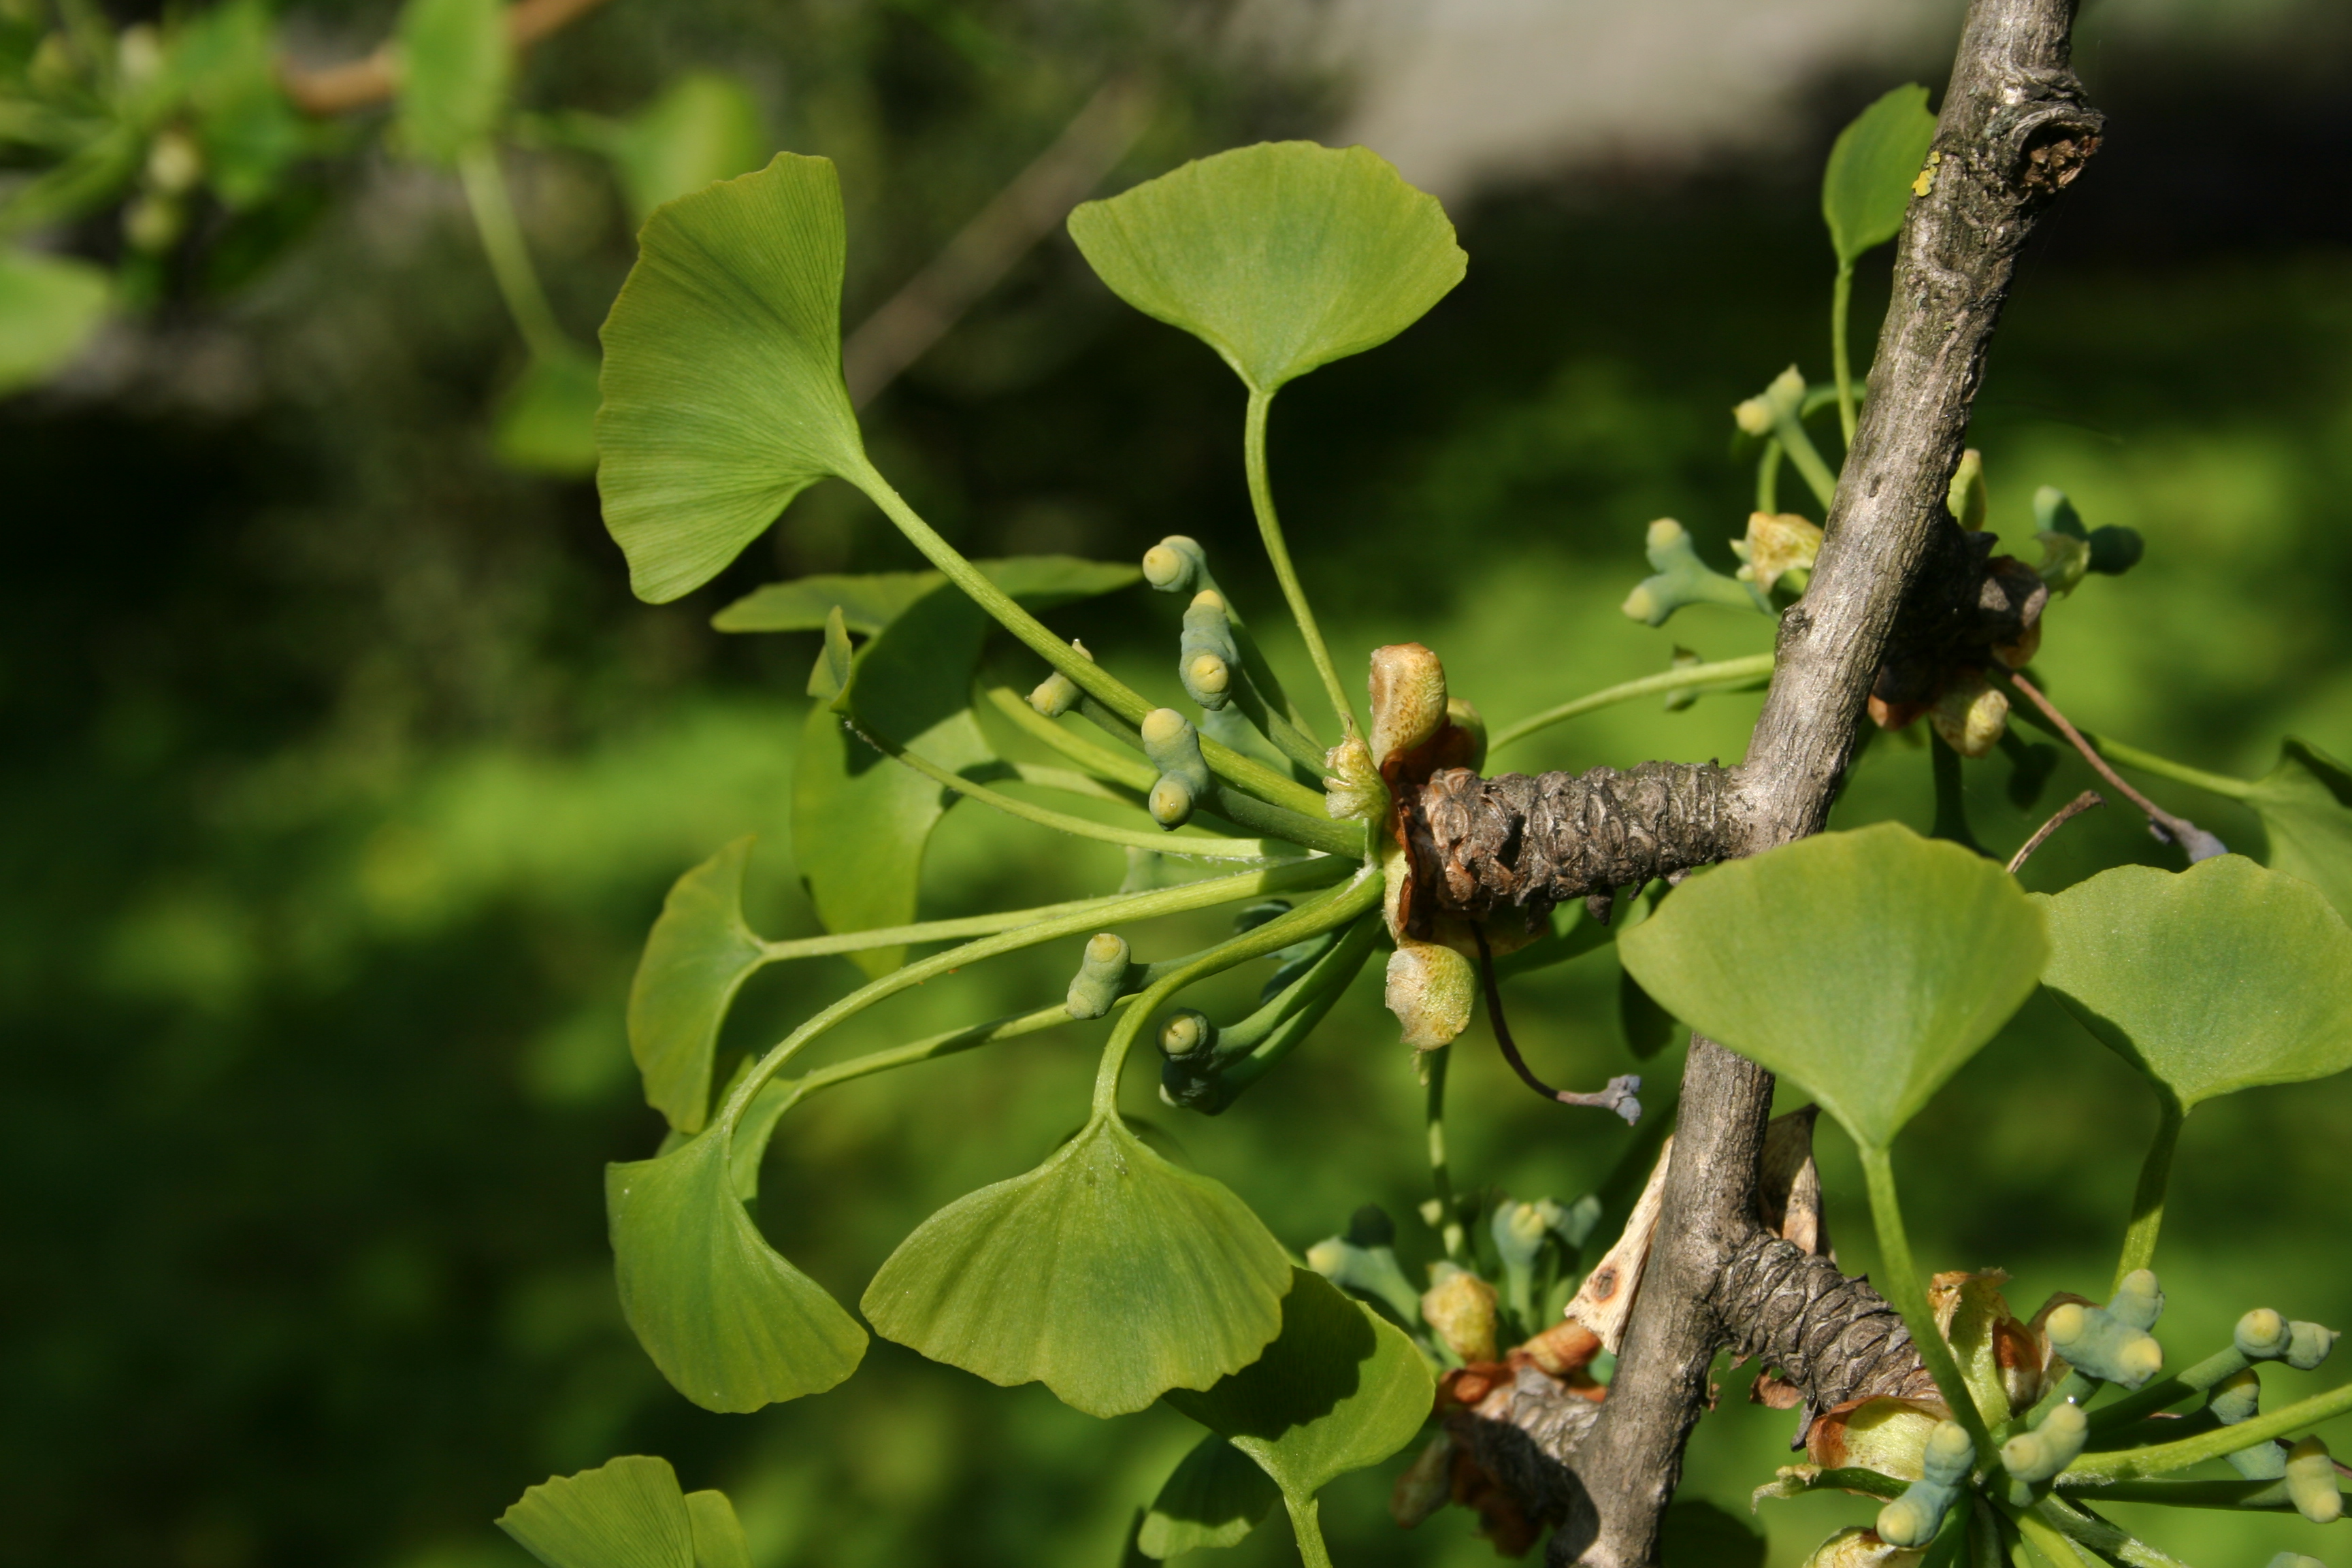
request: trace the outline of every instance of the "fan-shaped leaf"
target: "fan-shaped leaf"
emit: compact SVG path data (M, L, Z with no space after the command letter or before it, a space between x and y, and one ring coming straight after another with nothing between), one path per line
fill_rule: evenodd
M688 1399L709 1410L740 1412L831 1388L847 1377L861 1359L867 1336L826 1292L768 1247L732 1191L724 1142L714 1129L653 1160L607 1165L606 1198L619 1294L625 1319L665 1376Z
M793 773L793 819L795 859L826 930L845 931L909 923L916 918L921 861L931 832L956 796L847 731L841 715L822 703L810 710ZM992 755L968 706L971 684L988 624L985 613L952 586L942 585L910 606L854 656L848 700L856 724L959 773ZM905 962L904 947L868 949L848 955L870 977L887 973Z
M968 1194L930 1217L887 1258L861 1300L865 1314L879 1334L1004 1386L1039 1380L1073 1407L1102 1417L1141 1409L1171 1388L1202 1389L1251 1363L1279 1331L1293 1273L1273 1237L1243 1202L1217 1182L1170 1164L1113 1116L1097 1117L1033 1172Z
M635 115L612 137L609 153L635 221L642 223L658 205L718 182L759 168L773 150L757 105L740 79L719 72L694 71L677 76L659 96Z
M753 1568L750 1548L739 1519L727 1494L713 1489L686 1494L685 1502L692 1527L695 1568Z
M1944 1081L1998 1030L2035 987L2048 949L2040 912L1999 866L1950 843L1924 840L1899 824L1883 823L1854 831L1825 834L1713 869L1685 883L1617 943L1627 972L1675 1016L1805 1088L1862 1142L1883 1148Z
M1429 1418L1435 1386L1427 1363L1402 1331L1309 1269L1299 1268L1283 1302L1281 1332L1255 1362L1200 1394L1172 1388L1166 1402L1223 1436L1256 1461L1292 1501L1302 1503L1337 1476L1380 1462L1409 1443Z
M714 184L659 207L641 231L639 255L604 326L603 410L598 419L599 483L607 526L628 557L635 592L654 603L675 599L716 575L810 482L864 466L862 442L840 374L839 306L845 238L838 181L830 161L781 153L764 170Z
M674 1128L688 1133L700 1131L707 1114L715 1042L728 1008L744 980L764 962L764 944L742 919L742 886L755 837L746 836L678 878L650 933L631 989L627 1019L632 1054L643 1079L646 1103L662 1111Z
M1837 256L1844 265L1897 235L1937 124L1927 110L1928 89L1916 83L1895 89L1874 102L1839 134L1827 163L1822 187L1822 210Z
M2260 814L2269 843L2269 864L2275 869L2301 878L2319 888L2338 913L2352 921L2352 771L2307 742L2290 738L2284 743L2278 764L2253 785L2245 801Z
M1295 141L1255 145L1201 159L1108 200L1087 203L1072 213L1067 226L1089 263L1115 292L1143 312L1195 334L1218 352L1251 388L1265 394L1326 363L1377 347L1416 321L1463 278L1466 261L1439 202L1406 184L1391 165L1363 147L1337 150Z
M41 383L74 360L107 316L113 291L108 273L87 262L0 247L0 395Z
M697 1568L696 1541L688 1508L669 1462L659 1458L627 1456L567 1478L556 1478L530 1489L496 1521L499 1527L549 1568Z
M921 864L930 834L956 796L847 731L838 713L822 703L806 719L793 786L795 858L827 930L844 931L907 923L916 919ZM969 708L971 683L991 620L971 600L940 578L939 585L906 607L854 657L846 705L858 727L955 773L991 760L992 752ZM1038 611L1127 585L1140 578L1138 568L1057 556L1015 558L986 563L987 574L1018 602ZM904 962L904 947L868 949L850 956L870 977L887 973Z
M583 477L593 471L597 458L594 425L599 401L597 361L584 352L568 352L533 360L502 398L495 417L494 447L501 461L518 470L565 477Z
M1194 1550L1234 1546L1247 1536L1279 1500L1280 1493L1264 1469L1223 1437L1212 1432L1189 1451L1159 1491L1140 1526L1137 1545L1149 1557L1163 1560Z
M411 156L446 164L489 138L504 110L511 68L511 49L506 32L505 6L497 0L407 0L396 26L401 81L397 141Z
M2142 866L2117 867L2046 899L2053 952L2043 983L2102 1041L2143 1068L2184 1107L2250 1086L2317 1079L2352 1068L2352 930L2312 884L2237 856L2219 856L2174 873Z

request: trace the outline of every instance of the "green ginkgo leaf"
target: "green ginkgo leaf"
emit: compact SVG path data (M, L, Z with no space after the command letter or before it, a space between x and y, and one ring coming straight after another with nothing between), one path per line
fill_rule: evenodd
M433 163L450 164L490 138L505 109L513 54L506 31L506 6L498 0L406 0L396 32L400 84L396 141L408 154Z
M695 1533L689 1510L669 1462L658 1458L629 1455L567 1478L556 1478L530 1489L497 1520L498 1525L548 1568L698 1568Z
M0 247L0 396L46 380L72 362L108 316L113 295L112 283L105 270L77 259Z
M626 1321L661 1372L687 1398L709 1410L738 1413L834 1387L854 1372L865 1350L866 1333L826 1292L768 1247L733 1192L723 1139L716 1128L655 1159L607 1165L606 1199L619 1296Z
M827 931L841 932L909 923L916 919L922 861L931 833L956 796L859 739L829 703L814 705L806 718L795 763L792 808L795 861ZM971 685L988 626L987 615L958 590L944 584L910 606L855 654L847 700L856 723L951 771L964 771L993 755L969 707ZM904 946L862 950L848 956L870 977L887 973L905 962Z
M821 477L858 472L866 465L857 425L841 378L839 306L845 237L837 176L829 160L780 153L764 170L716 184L658 208L641 231L639 255L604 326L603 408L598 419L599 483L606 525L629 559L634 591L650 602L671 601L710 579L769 526L793 498Z
M736 1511L726 1493L714 1489L706 1489L686 1494L685 1501L692 1529L695 1568L753 1568L748 1542Z
M1401 1331L1311 1270L1299 1268L1283 1302L1281 1332L1255 1362L1202 1393L1170 1390L1167 1403L1222 1436L1255 1460L1293 1503L1303 1503L1336 1477L1384 1460L1410 1442L1429 1418L1435 1386L1428 1363Z
M748 927L742 913L742 882L755 837L747 835L677 879L651 931L632 985L627 1012L628 1035L648 1105L662 1111L674 1129L689 1133L701 1131L708 1111L715 1041L732 1000L745 979L766 961L766 943Z
M1849 266L1861 255L1897 235L1934 137L1937 121L1927 110L1928 89L1916 84L1906 84L1877 99L1839 133L1827 163L1822 187L1822 212L1840 263Z
M833 606L842 607L847 629L865 637L876 634L918 600L947 581L939 572L901 572L855 575L822 574L764 585L723 608L713 616L714 628L729 632L793 632L822 629ZM1141 580L1139 567L1054 554L973 562L982 574L1028 608L1038 611L1116 591Z
M2210 858L2177 873L2143 866L2117 867L2045 899L2053 952L2043 983L2101 1041L2139 1066L2186 1110L2207 1099L2252 1086L2306 1080L2352 1068L2352 930L2312 883L2232 855Z
M2259 813L2268 839L2269 863L2273 868L2303 879L2319 888L2338 913L2352 921L2352 771L2307 742L2290 738L2283 743L2279 763L2254 785L2244 799Z
M1090 265L1111 289L1139 310L1199 336L1219 353L1253 390L1265 395L1320 365L1381 345L1411 325L1461 280L1467 262L1440 203L1406 184L1389 163L1361 146L1339 150L1294 142L1257 144L1199 160L1109 199L1082 204L1068 218L1069 230Z
M690 71L675 78L660 95L612 133L607 149L635 218L641 224L658 205L720 181L758 168L767 161L772 147L757 104L740 79L719 72Z
M847 694L814 706L806 719L795 767L792 814L796 860L825 929L838 932L908 923L916 919L922 862L932 830L958 797L849 732L835 708L844 704L863 733L889 741L951 772L961 772L991 760L992 753L970 709L971 689L991 619L971 599L939 577L938 585L899 613L853 657ZM1137 567L1045 555L987 563L985 572L1007 594L1032 610L1043 610L1130 584L1140 578ZM905 962L904 947L867 949L849 955L870 977L885 974Z
M599 402L597 359L583 351L568 351L533 359L501 399L493 424L493 447L502 463L519 471L569 477L586 477L596 466L595 421Z
M1004 1386L1041 1381L1067 1405L1108 1417L1141 1409L1172 1388L1203 1389L1253 1362L1280 1329L1293 1273L1279 1246L1249 1207L1219 1183L1169 1163L1112 1115L1096 1118L1035 1170L963 1196L926 1221L886 1261L861 1300L866 1318L882 1336Z
M1137 1545L1145 1555L1161 1561L1194 1550L1230 1547L1245 1538L1280 1499L1279 1491L1263 1468L1223 1436L1212 1432L1186 1454L1155 1497L1138 1531Z
M1673 1016L1804 1088L1864 1144L1882 1149L1945 1081L1996 1033L2035 988L2048 949L2041 912L1998 865L1950 843L1923 839L1900 824L1882 823L1853 831L1824 834L1710 870L1686 882L1617 943L1625 970Z

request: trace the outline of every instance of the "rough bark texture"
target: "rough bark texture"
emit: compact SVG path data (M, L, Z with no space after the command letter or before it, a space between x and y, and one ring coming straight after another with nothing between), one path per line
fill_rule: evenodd
M2069 68L2072 0L1972 0L1942 110L1925 195L1910 204L1895 265L1893 294L1858 428L1827 521L1824 542L1805 595L1781 617L1776 669L1745 760L1732 776L1730 854L1758 853L1821 829L1853 749L1857 722L1902 605L1945 516L1944 499L1962 451L1970 406L2018 253L2037 216L2095 147L2102 125ZM1724 1269L1752 1237L1758 1163L1772 1088L1770 1075L1703 1037L1693 1037L1657 1237L1601 1417L1577 1452L1577 1508L1550 1542L1551 1563L1638 1568L1656 1563L1660 1517L1678 1481L1685 1439L1706 1401L1708 1364L1730 1336L1721 1310Z
M1730 1349L1775 1368L1804 1395L1804 1409L1790 1447L1800 1448L1814 1417L1828 1410L1858 1399L1882 1397L1939 1398L1899 1313L1864 1280L1846 1278L1830 1258L1809 1255L1786 1240L1759 1229L1736 1249L1717 1278L1711 1300Z
M1483 918L1503 905L1540 915L1557 904L1622 887L1631 887L1722 858L1728 773L1717 765L1651 762L1622 773L1603 766L1584 773L1507 774L1486 780L1465 767L1439 770L1406 805L1404 819L1416 889L1426 889L1438 909Z

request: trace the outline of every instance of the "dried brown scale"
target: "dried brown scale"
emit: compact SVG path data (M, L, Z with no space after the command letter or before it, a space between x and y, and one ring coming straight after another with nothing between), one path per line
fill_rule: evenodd
M1445 1429L1490 1479L1515 1500L1532 1524L1555 1527L1568 1517L1580 1485L1568 1461L1599 1419L1601 1406L1531 1366L1519 1368L1509 1390L1498 1390L1473 1410L1456 1409L1445 1416Z
M1801 1447L1812 1420L1824 1411L1858 1400L1879 1397L1933 1399L1938 1397L1899 1313L1863 1279L1845 1277L1828 1258L1811 1256L1782 1238L1759 1231L1727 1260L1717 1279L1713 1300L1732 1349L1776 1369L1804 1395L1805 1408L1790 1447Z
M1599 767L1583 773L1507 774L1486 780L1462 767L1434 773L1403 813L1416 897L1415 921L1426 921L1431 909L1481 918L1506 907L1539 916L1557 904L1712 862L1725 854L1727 772L1717 765L1652 762L1624 772Z

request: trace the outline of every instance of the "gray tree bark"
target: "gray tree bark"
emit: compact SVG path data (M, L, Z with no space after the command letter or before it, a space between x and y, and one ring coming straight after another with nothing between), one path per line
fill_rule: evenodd
M1940 116L1924 195L1912 201L1899 242L1893 299L1868 380L1869 395L1826 521L1826 536L1806 595L1781 616L1775 672L1745 760L1730 777L1729 854L1757 853L1821 830L1853 753L1863 709L1892 631L1942 517L1990 345L2021 247L2040 214L2095 149L2104 124L2069 68L2074 0L1972 0ZM1727 1269L1756 1237L1756 1177L1773 1086L1771 1075L1701 1036L1692 1039L1660 1224L1610 1393L1591 1435L1576 1448L1576 1509L1549 1543L1555 1567L1645 1568L1657 1562L1660 1520L1679 1479L1685 1442L1707 1398L1708 1370L1717 1350L1738 1338L1718 1307Z

